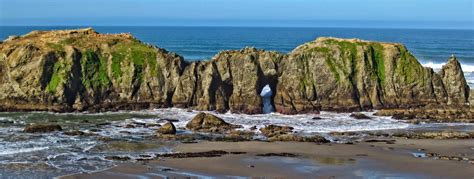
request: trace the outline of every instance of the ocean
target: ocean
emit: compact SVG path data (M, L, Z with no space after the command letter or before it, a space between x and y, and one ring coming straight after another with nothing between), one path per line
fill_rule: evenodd
M0 178L34 177L45 178L74 173L98 171L117 165L119 162L107 159L107 156L117 156L128 157L134 160L140 160L159 153L172 152L173 143L159 143L149 138L157 131L157 124L163 124L168 119L173 119L179 134L190 133L183 128L198 112L178 108L135 111L109 112L93 114L85 113L68 113L64 114L45 112L0 112ZM389 29L319 28L255 28L233 27L94 27L99 33L116 33L129 32L144 42L181 54L188 61L209 59L221 50L240 49L248 46L287 53L299 45L314 40L319 37L327 36L404 43L423 65L438 69L454 53L460 61L470 85L474 87L474 30L435 30ZM373 119L367 120L355 120L346 113L321 112L321 114L284 115L275 113L254 115L236 114L214 114L231 123L242 125L245 131L255 126L259 128L271 124L292 126L297 133L311 135L315 133L326 135L331 132L378 130L447 130L472 131L474 125L461 123L412 124L386 117L373 116L373 112L364 112ZM24 127L30 123L41 123L46 121L60 124L65 131L78 130L95 135L68 136L61 132L45 134L30 134L22 132ZM5 39L11 35L22 35L34 30L70 29L80 27L40 27L0 27L0 39ZM315 116L323 118L315 121ZM103 142L109 139L113 142ZM130 129L129 125L136 126Z
M420 29L386 29L342 28L303 28L239 27L147 27L119 26L115 27L111 26L99 26L92 28L101 33L116 33L129 32L142 41L177 53L183 56L187 60L191 61L198 60L209 59L220 51L224 50L241 49L248 46L263 49L276 51L285 53L289 52L299 45L314 40L319 37L357 38L367 40L403 43L420 61L425 66L431 67L436 70L440 68L452 54L456 55L461 62L466 77L471 87L474 87L474 30L442 30ZM33 30L48 30L61 29L82 28L84 27L60 26L0 26L0 39L5 39L11 35L20 35L25 34Z

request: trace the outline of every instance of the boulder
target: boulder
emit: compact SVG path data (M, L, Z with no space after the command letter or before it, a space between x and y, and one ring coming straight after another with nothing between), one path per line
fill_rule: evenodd
M287 126L269 125L262 128L260 128L260 132L265 136L269 138L272 137L276 136L285 135L291 133L292 133L293 127Z
M234 126L226 122L222 119L214 115L207 113L201 112L196 115L193 119L186 124L186 128L196 131L215 132L223 131L228 130L236 126Z
M71 130L73 131L68 131L64 132L65 135L74 136L81 136L86 135L86 133L82 131L76 130Z
M62 129L60 125L56 124L30 124L24 128L24 132L29 133L45 133L57 131L61 131Z
M372 119L370 117L362 113L353 113L349 116L355 119Z
M167 123L161 126L157 131L159 134L165 134L165 135L169 134L173 135L176 134L176 129L173 123L171 122L167 122Z

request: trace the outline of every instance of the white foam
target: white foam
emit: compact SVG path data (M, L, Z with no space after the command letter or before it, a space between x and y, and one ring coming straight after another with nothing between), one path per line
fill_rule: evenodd
M261 98L262 96L263 107L262 112L266 114L270 113L274 111L271 100L271 96L273 95L272 91L269 85L267 84L262 90L260 94Z
M474 88L474 65L462 64L461 65L462 69L464 73L465 78L468 83L468 85L472 88ZM430 62L422 64L423 66L432 68L436 71L438 71L442 69L442 67L447 63L434 63L430 61Z
M437 71L438 70L442 69L442 67L447 63L434 63L430 61L431 62L423 63L422 66L429 67L430 67ZM465 64L461 64L461 69L462 67L463 72L474 72L474 65Z
M373 112L365 112L366 115L372 116L372 119L366 120L355 119L349 116L351 113L344 113L322 112L318 115L313 114L285 115L277 113L251 115L230 113L220 114L211 112L215 115L223 119L227 122L234 124L242 125L244 129L248 129L255 125L258 128L271 124L278 125L285 125L292 126L296 132L303 133L322 133L333 132L356 131L375 130L398 129L408 128L410 125L402 121L390 119L392 117L377 117L373 116ZM157 109L152 112L162 117L178 119L180 122L173 122L178 128L185 127L186 123L192 119L199 111L189 111L184 109L170 108L168 109ZM316 116L324 118L320 120L313 120Z
M37 151L49 149L49 147L33 147L31 148L16 148L4 149L0 151L0 155L9 155L21 153L25 153Z

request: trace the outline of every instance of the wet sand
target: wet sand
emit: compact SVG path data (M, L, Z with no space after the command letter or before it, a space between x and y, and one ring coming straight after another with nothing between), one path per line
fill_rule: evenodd
M200 152L214 150L223 150L229 152L245 152L245 154L228 154L220 157L200 158L167 158L123 164L110 169L94 173L66 176L62 178L153 178L176 177L200 177L211 176L220 178L233 176L250 177L258 177L309 178L362 178L373 177L377 178L392 177L419 178L474 178L474 164L464 161L443 160L431 158L418 158L413 156L413 152L422 153L436 153L440 155L455 156L461 156L467 158L474 158L474 139L460 140L441 140L425 139L421 140L407 139L396 139L395 145L382 142L364 142L352 144L324 144L289 142L205 142L186 144L180 144L174 148L174 152ZM256 155L267 153L289 153L298 155L294 157L283 157L275 156L265 157Z

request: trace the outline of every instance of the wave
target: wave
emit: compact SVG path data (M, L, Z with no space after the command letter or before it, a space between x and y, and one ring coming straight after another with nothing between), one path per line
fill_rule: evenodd
M349 116L352 113L344 113L322 112L318 115L312 114L286 115L277 113L261 114L250 115L246 114L237 114L228 112L223 114L212 112L215 115L222 118L227 122L234 124L242 125L244 127L240 130L249 130L254 126L258 128L264 127L271 124L292 126L295 132L302 134L323 133L335 132L358 131L383 130L394 129L404 129L410 127L411 125L398 120L391 119L390 117L385 117L373 116L373 112L365 112L365 114L374 118L370 120L357 120ZM189 111L185 109L171 108L167 109L156 109L151 113L156 114L160 118L177 119L180 121L174 123L177 128L184 128L186 125L199 111ZM323 119L317 120L312 118L317 116Z
M0 152L0 156L5 155L9 155L21 153L27 153L31 152L45 150L50 148L48 147L34 147L30 148L10 148L12 149L5 148Z
M439 70L447 63L436 63L429 61L431 62L423 63L421 64L426 67L430 67L434 69L435 70ZM463 72L468 73L473 73L474 71L474 65L468 64L461 64L461 65Z
M465 78L468 84L471 88L471 89L474 88L474 65L468 64L461 64L462 69L464 73ZM430 62L425 63L421 64L426 67L430 67L437 71L441 70L443 65L447 64L445 63L434 63L430 61Z

